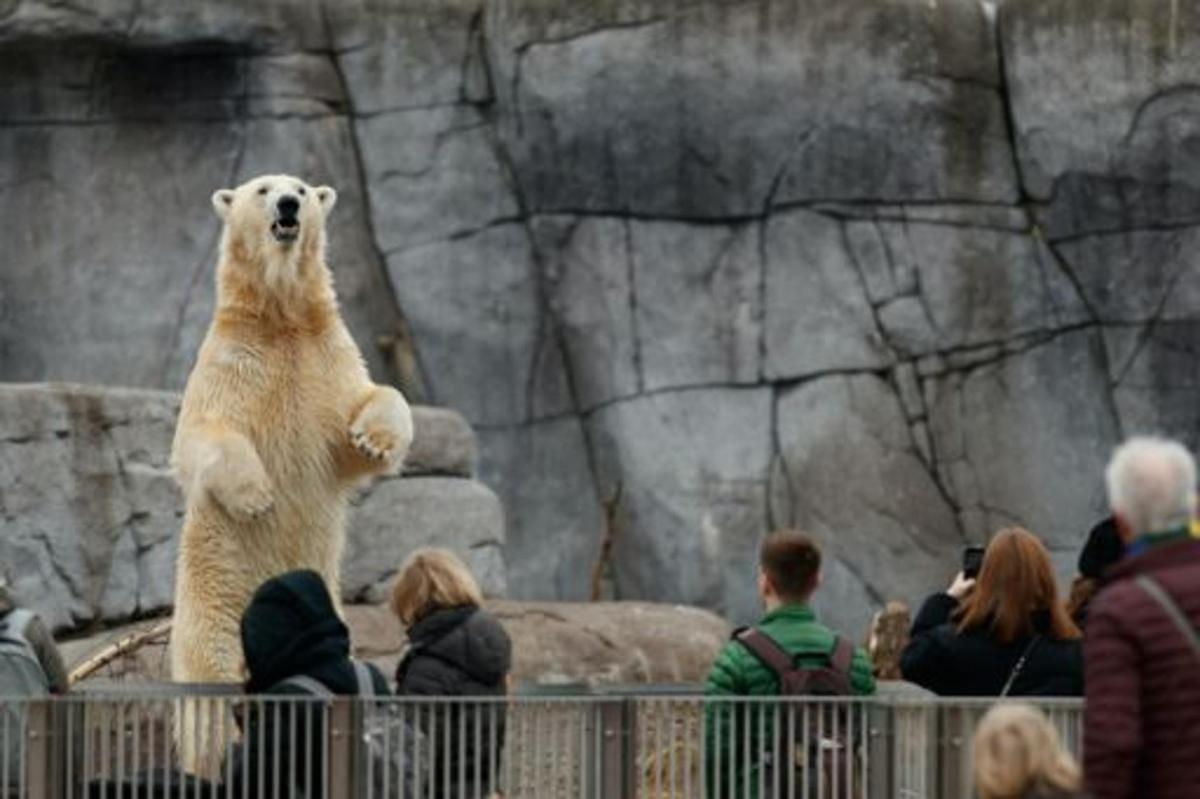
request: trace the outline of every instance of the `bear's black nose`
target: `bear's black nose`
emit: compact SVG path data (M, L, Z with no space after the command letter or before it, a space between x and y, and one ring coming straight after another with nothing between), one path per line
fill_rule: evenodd
M295 196L289 195L283 195L277 202L277 209L280 215L284 217L295 217L298 212L300 205L299 201Z

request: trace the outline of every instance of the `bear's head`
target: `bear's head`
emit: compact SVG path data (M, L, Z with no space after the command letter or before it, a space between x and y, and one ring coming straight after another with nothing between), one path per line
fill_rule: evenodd
M325 219L337 201L336 191L328 186L314 187L297 178L285 175L265 175L249 180L236 188L217 190L212 197L213 205L225 224L224 243L226 259L235 261L241 269L263 269L258 277L275 284L296 277L310 260L322 261L325 238Z

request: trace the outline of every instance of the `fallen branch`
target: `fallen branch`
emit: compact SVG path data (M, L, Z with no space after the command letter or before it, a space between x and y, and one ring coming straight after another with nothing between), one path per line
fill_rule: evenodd
M613 492L608 499L603 502L603 528L600 549L591 574L591 601L598 601L602 598L603 578L606 569L609 565L617 528L617 518L623 490L623 484L618 482Z
M89 677L107 665L149 644L158 643L168 635L171 629L171 620L160 623L150 628L132 633L100 650L83 661L69 673L69 682L73 685Z

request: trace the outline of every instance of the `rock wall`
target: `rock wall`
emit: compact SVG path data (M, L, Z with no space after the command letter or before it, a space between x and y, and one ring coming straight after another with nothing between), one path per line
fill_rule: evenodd
M0 558L18 600L37 610L55 629L79 628L168 610L173 600L175 563L185 506L168 464L179 401L177 394L158 391L77 386L0 384L0 516L5 530L0 539ZM505 594L503 511L495 494L470 478L476 457L473 433L458 414L439 409L414 408L415 439L402 477L377 480L359 495L350 519L342 570L342 589L346 600L379 601L402 559L414 548L432 542L456 550L472 568L488 596Z
M207 194L255 173L286 169L338 187L345 199L335 214L331 254L350 324L359 340L399 342L371 366L464 413L481 435L481 474L507 505L511 593L521 597L584 597L603 526L602 503L620 485L611 586L618 597L700 602L744 620L756 611L751 585L755 543L773 525L800 524L825 542L831 563L820 605L836 623L860 630L872 605L889 596L914 600L949 577L961 546L1004 524L1023 523L1046 538L1064 571L1104 504L1100 473L1109 448L1125 433L1157 428L1200 444L1193 406L1200 299L1193 251L1200 236L1200 6L1143 0L901 0L616 0L586 4L519 0L97 2L91 12L67 3L0 1L0 220L10 252L0 276L0 380L73 379L175 389L181 384L209 313L216 229Z

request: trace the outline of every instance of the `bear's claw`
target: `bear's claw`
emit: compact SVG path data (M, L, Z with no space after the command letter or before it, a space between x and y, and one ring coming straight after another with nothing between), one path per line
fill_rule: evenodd
M378 461L383 461L391 454L393 447L378 441L380 436L371 434L363 430L351 430L351 440L355 448L366 457Z

